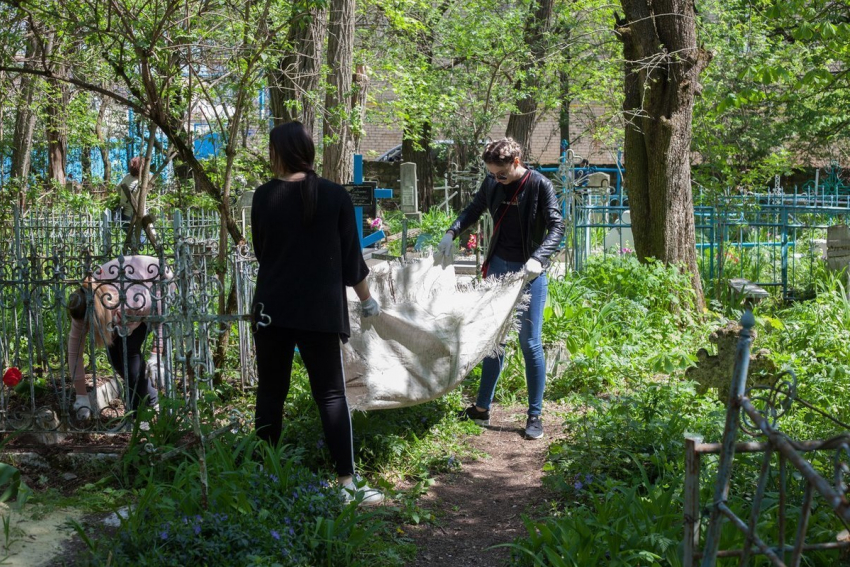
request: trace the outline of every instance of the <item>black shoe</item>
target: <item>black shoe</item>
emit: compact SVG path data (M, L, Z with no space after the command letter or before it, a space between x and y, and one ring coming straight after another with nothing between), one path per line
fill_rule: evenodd
M525 432L525 437L528 439L540 439L545 434L540 416L533 415L528 417Z
M478 410L474 404L467 408L461 411L458 417L462 420L471 420L479 425L489 425L490 419L489 410L481 411Z

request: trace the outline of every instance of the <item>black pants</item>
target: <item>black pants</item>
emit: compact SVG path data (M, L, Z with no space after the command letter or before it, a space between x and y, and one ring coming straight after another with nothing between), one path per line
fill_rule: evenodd
M136 411L147 395L149 405L155 405L158 400L158 392L146 375L146 365L141 353L143 344L148 331L147 323L141 323L126 339L126 375L125 370L124 347L125 339L115 333L113 343L107 350L109 361L116 373L123 378L129 390L129 399L130 409Z
M257 355L258 385L256 401L255 426L259 437L273 444L278 442L281 434L283 406L289 391L294 350L297 345L307 370L313 397L318 406L326 441L339 476L346 476L354 474L352 427L346 398L339 335L334 333L324 333L281 328L269 326L259 328L254 335Z

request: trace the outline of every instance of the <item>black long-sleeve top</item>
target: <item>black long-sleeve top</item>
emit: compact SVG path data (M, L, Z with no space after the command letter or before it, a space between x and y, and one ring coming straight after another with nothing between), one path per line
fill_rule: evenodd
M271 317L270 324L277 327L323 332L339 333L344 339L351 335L345 287L357 284L370 273L363 258L356 226L354 209L350 197L343 187L320 177L317 188L317 205L312 223L304 227L301 182L286 182L274 179L259 187L254 194L251 213L253 244L259 267L252 311L256 320Z

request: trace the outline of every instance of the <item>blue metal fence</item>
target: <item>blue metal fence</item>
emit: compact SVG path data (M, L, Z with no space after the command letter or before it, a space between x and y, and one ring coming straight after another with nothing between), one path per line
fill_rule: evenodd
M850 201L847 197L798 193L789 195L762 194L758 195L722 195L709 199L700 199L694 209L695 219L697 259L704 284L708 290L730 278L744 278L764 287L777 289L783 297L789 299L808 294L820 271L824 269L828 227L846 223L850 212ZM575 191L568 199L568 221L572 226L568 240L569 263L574 270L580 271L592 255L630 254L634 249L628 207L620 205L612 205L607 192Z

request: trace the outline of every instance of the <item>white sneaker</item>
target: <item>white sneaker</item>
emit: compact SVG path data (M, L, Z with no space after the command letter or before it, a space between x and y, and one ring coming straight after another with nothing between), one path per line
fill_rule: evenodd
M359 505L376 505L384 502L384 494L377 489L368 486L365 481L359 475L355 475L351 481L343 485L340 491L341 496L346 504L355 502Z
M88 395L77 395L73 407L76 418L80 420L86 420L90 419L92 414L91 409L90 400Z

